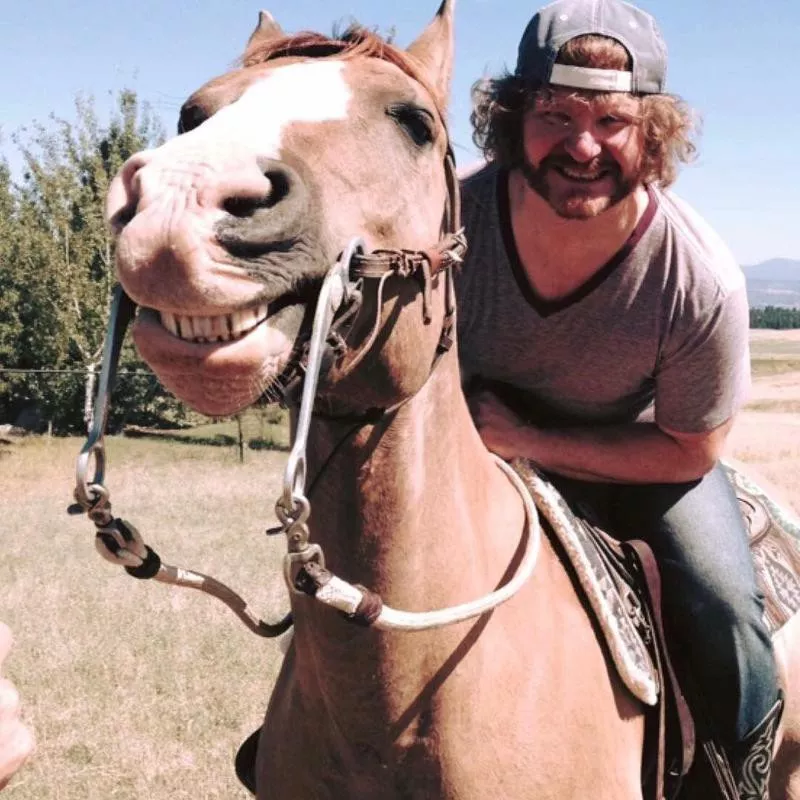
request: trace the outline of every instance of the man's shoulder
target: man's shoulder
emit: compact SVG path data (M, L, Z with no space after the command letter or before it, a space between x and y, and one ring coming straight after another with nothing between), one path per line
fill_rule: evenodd
M492 163L481 162L459 171L461 203L461 221L466 230L469 243L468 260L473 260L477 253L485 253L485 248L496 249L496 236L502 225L497 192L499 167Z
M496 184L498 169L497 165L491 162L477 161L457 169L462 195L469 198L479 196L483 196L493 192Z
M672 191L657 190L659 207L663 214L672 245L673 257L681 260L686 268L697 276L704 275L710 278L726 293L744 288L744 273L727 244L702 215L688 203Z

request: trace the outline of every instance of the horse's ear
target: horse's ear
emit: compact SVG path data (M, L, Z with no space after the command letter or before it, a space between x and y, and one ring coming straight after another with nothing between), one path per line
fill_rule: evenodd
M453 63L454 51L454 12L455 0L443 0L436 16L421 35L407 48L407 52L421 65L428 85L432 87L437 95L436 99L441 108L446 107L449 94Z
M257 26L250 36L245 49L245 55L253 49L262 45L270 41L284 36L282 29L269 12L262 10L259 13L259 18Z

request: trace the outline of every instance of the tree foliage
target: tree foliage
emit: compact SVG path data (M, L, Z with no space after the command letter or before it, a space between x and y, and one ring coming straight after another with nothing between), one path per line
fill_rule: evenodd
M755 328L785 330L788 329L800 329L800 308L793 308L770 306L754 308L750 308L750 327Z
M133 91L123 91L116 97L116 106L107 124L99 122L92 98L77 97L74 121L51 116L47 124L36 122L13 137L25 163L20 181L13 182L7 163L0 161L0 422L13 422L25 414L52 423L59 432L85 430L85 395L92 387L92 374L98 372L114 283L113 244L104 217L105 198L112 178L127 159L141 149L157 145L163 140L163 128L146 104L141 104ZM120 369L138 374L125 379L113 407L112 425L127 419L149 425L178 407L161 390L131 349L126 346Z

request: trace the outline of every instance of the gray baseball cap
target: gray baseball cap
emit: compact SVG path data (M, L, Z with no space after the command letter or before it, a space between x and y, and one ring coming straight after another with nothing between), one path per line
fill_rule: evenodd
M516 75L535 85L556 85L599 91L616 91L634 93L661 93L665 91L667 64L667 49L653 16L622 0L557 0L538 11L528 24L519 45ZM571 66L555 64L560 48L573 38L588 34L607 36L620 42L629 53L632 64L632 72Z

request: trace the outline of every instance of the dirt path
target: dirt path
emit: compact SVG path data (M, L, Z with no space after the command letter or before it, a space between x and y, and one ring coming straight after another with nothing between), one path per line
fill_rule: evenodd
M782 497L800 512L800 414L790 411L800 400L800 371L773 376L760 377L753 381L750 404L766 401L770 403L770 409L763 411L748 409L741 411L727 442L725 456L747 463L756 478L764 478L777 487ZM788 334L795 334L800 343L800 331L783 332L761 331L760 334L781 334L773 338L785 341ZM780 411L780 404L785 404L788 410Z
M792 372L779 375L759 377L754 380L751 395L751 403L761 400L780 400L789 402L800 400L800 372Z

